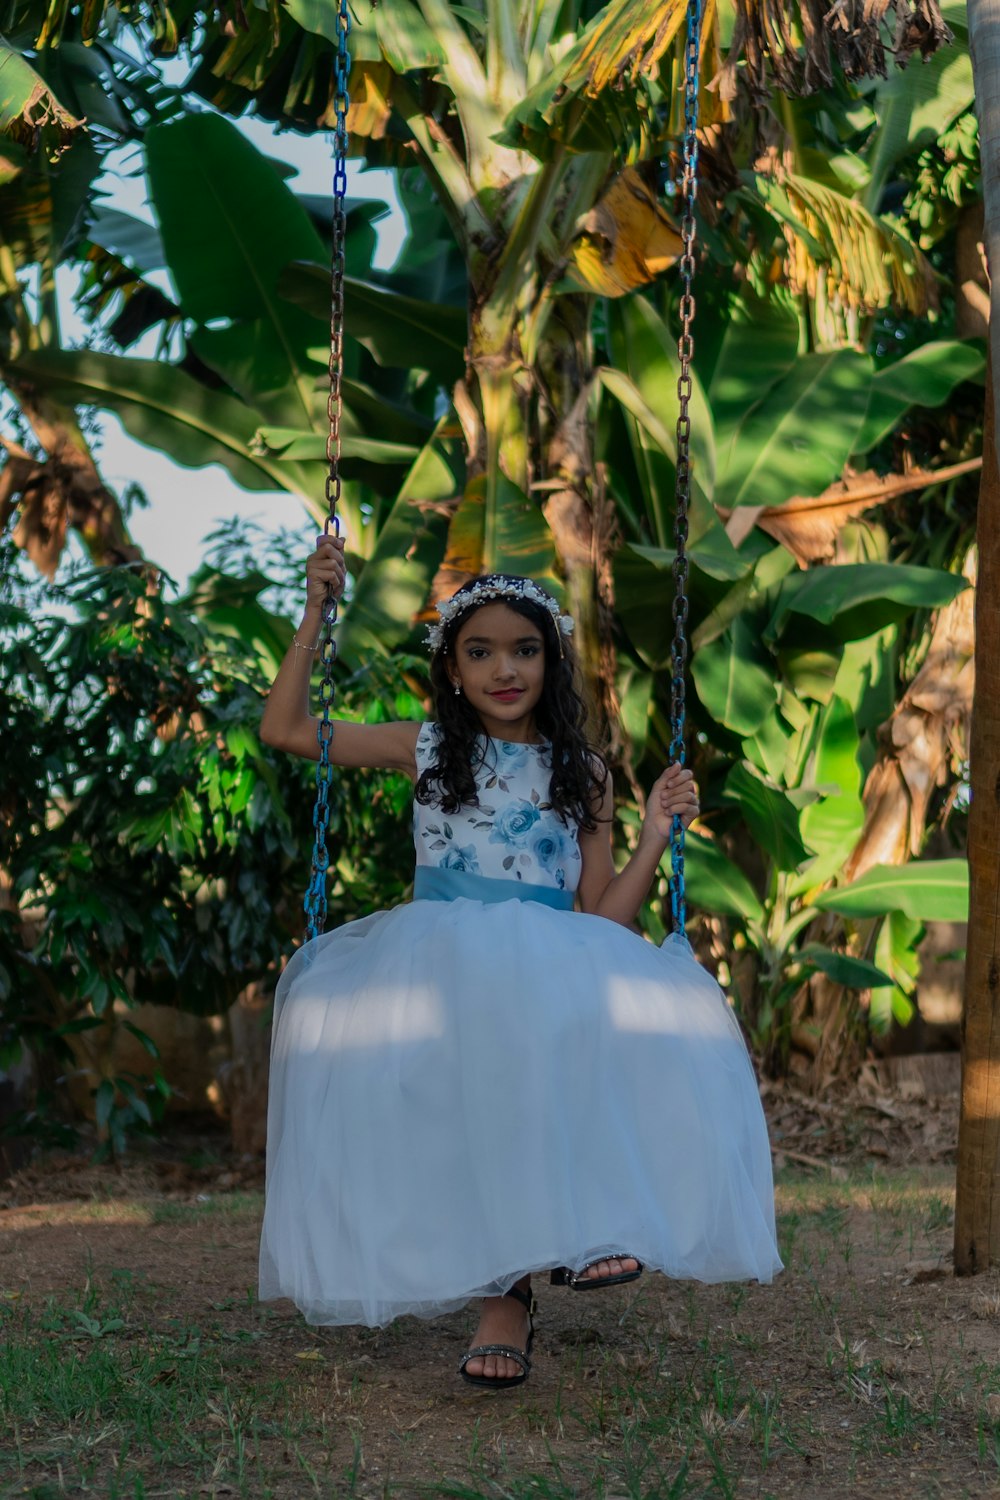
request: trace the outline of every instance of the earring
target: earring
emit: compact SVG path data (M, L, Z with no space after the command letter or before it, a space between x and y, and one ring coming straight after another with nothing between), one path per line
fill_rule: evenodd
M457 682L454 686L454 694L459 697L461 693L461 686Z

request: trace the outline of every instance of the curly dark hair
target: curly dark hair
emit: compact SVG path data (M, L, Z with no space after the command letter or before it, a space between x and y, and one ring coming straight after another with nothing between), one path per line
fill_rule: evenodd
M595 813L604 794L608 773L602 757L589 746L585 731L588 710L578 684L575 657L569 641L562 637L550 611L515 592L526 580L515 575L491 574L466 582L456 593L456 597L484 582L512 588L511 594L501 599L475 600L445 623L442 640L431 661L430 674L435 718L441 730L435 763L421 773L414 792L417 802L439 806L445 814L456 814L463 806L478 805L475 774L484 762L487 748L481 721L464 696L456 695L447 668L460 629L474 611L489 603L502 603L537 627L543 637L545 664L542 693L535 710L536 727L551 744L550 806L567 822L575 822L582 831L592 832L598 827Z

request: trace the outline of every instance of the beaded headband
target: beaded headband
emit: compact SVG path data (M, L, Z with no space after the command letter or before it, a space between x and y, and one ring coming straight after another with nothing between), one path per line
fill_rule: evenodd
M442 645L446 627L455 617L489 600L522 599L542 607L549 613L557 630L561 653L563 636L568 637L573 631L575 622L570 615L562 613L556 600L529 579L513 582L491 579L483 579L472 586L435 605L440 621L428 627L425 637L426 644L435 652Z

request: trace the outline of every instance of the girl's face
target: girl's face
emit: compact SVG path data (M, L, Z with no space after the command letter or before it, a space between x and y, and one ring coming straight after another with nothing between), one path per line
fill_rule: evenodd
M447 664L450 681L459 687L480 718L487 734L507 740L529 740L535 736L534 710L542 695L545 670L545 648L542 632L535 624L499 601L478 607L459 627L453 653Z

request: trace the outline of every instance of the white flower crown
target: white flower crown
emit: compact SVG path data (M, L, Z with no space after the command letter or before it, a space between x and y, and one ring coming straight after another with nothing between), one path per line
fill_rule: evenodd
M575 622L571 616L562 612L556 600L530 580L513 582L485 579L435 605L440 622L428 626L425 637L426 644L435 652L442 645L446 626L458 615L488 600L525 599L543 608L548 612L561 635L567 637L573 632Z

